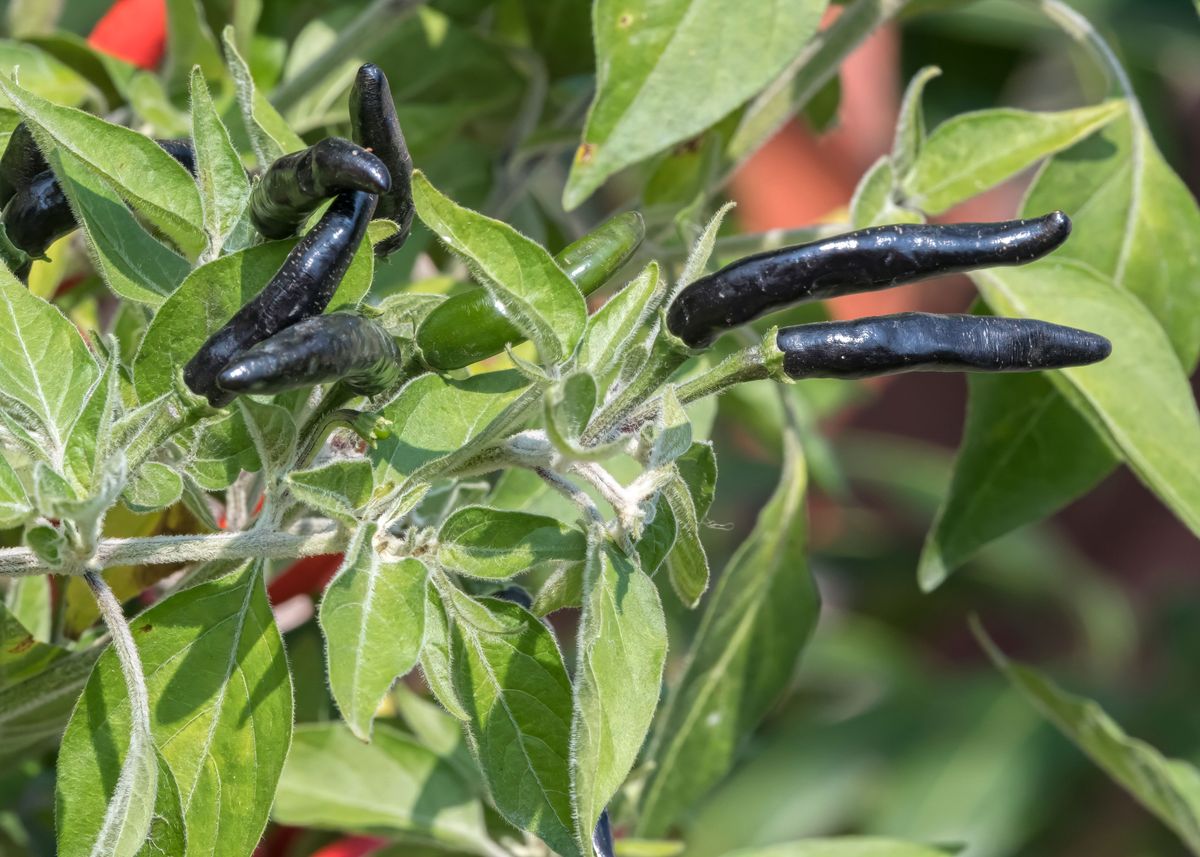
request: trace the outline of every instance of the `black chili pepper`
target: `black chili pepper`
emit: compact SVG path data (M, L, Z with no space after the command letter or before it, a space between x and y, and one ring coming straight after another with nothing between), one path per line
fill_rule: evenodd
M490 597L514 603L528 610L532 609L533 600L528 591L521 586L513 584L491 594Z
M994 266L1023 264L1039 258L1059 247L1070 233L1070 220L1063 212L1054 212L1041 218L993 223L969 223L946 225L892 225L871 228L807 244L757 254L740 260L685 287L673 301L667 313L667 328L691 347L701 347L710 343L719 333L795 303L896 286L930 276Z
M388 169L377 156L350 141L340 138L327 138L306 149L286 155L273 162L253 188L249 203L250 218L258 231L267 238L278 239L292 236L314 210L327 199L340 193L361 191L377 195L385 193L392 185Z
M31 184L34 179L49 168L26 122L21 122L14 128L3 154L0 158L0 206L6 204L15 193Z
M184 380L195 393L206 396L213 405L219 407L229 403L235 396L220 389L216 378L226 366L249 348L302 320L321 314L337 289L365 233L378 199L375 195L357 191L338 195L317 224L299 240L274 276L257 296L240 309L228 322L208 339L184 369Z
M444 371L461 368L503 351L505 345L523 342L526 337L512 323L497 312L486 289L479 287L454 296L443 302L425 318L417 332L417 341L424 363L432 369ZM637 212L628 212L616 216L562 250L554 259L584 296L589 295L609 280L640 246L645 234L644 222Z
M814 323L779 329L775 343L784 354L784 371L790 378L829 378L850 379L912 371L971 371L994 372L1031 371L1085 365L1105 359L1112 352L1109 340L1094 333L1037 320L965 315L937 315L922 313L909 313L844 321Z
M376 64L368 63L360 67L350 94L349 103L352 130L355 141L373 152L385 165L391 177L391 189L381 196L376 214L379 218L391 220L399 226L399 232L376 245L375 252L378 257L385 257L400 249L410 233L415 210L411 187L413 162L397 117L395 106L386 75Z
M23 136L17 143L17 151L24 153L9 160L9 153L14 151L13 141L0 160L0 185L14 182L15 190L8 200L2 215L4 227L12 244L33 258L43 257L47 248L57 240L78 227L67 197L53 172L45 163L35 146L31 154ZM160 146L194 175L195 171L194 150L189 142L178 140L157 140ZM43 170L27 178L25 171L34 165L39 160Z
M218 376L217 383L225 391L235 393L273 394L339 380L354 392L369 396L385 391L398 382L402 371L400 350L389 332L377 322L349 312L336 312L310 318L288 327L254 346L227 364Z
M23 186L19 188L4 207L3 216L4 227L12 244L33 258L43 257L47 248L58 239L76 228L75 218L66 196L51 170L46 169Z

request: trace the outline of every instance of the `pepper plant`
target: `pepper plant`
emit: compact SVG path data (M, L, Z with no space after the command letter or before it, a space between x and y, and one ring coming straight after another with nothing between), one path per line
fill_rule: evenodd
M650 855L702 849L690 826L695 807L733 773L765 716L789 695L822 606L806 561L806 465L835 482L815 414L844 400L813 397L797 379L910 369L1052 369L1039 374L971 376L970 411L953 478L914 574L929 592L992 540L1062 508L1124 462L1192 532L1200 533L1200 421L1187 381L1200 352L1200 211L1157 149L1125 70L1093 26L1061 0L1013 0L1012 9L1038 14L1109 83L1101 100L1057 112L988 107L927 128L921 103L938 70L926 68L907 87L892 149L863 176L843 222L769 235L737 234L726 181L788 120L828 114L841 62L876 29L908 16L948 14L957 1L851 0L822 28L826 0L430 0L333 4L168 2L168 54L160 72L142 71L94 51L45 12L27 27L31 3L8 4L14 39L0 41L0 129L14 157L0 282L0 757L19 790L54 777L53 843L38 839L35 812L0 812L12 848L63 855L252 855L269 823L379 837L388 853ZM1099 708L1006 658L977 623L978 641L1022 694L1194 851L1200 854L1200 772L1124 734ZM805 298L885 286L946 269L976 269L977 318L874 320L779 330L773 323L826 320L818 305L760 321L760 268L711 273L748 254L871 227L885 228L770 260L813 267ZM706 526L718 479L714 405L723 393L755 402L778 445L778 485L724 568L709 569ZM921 224L1038 164L1015 226L953 232ZM837 836L776 843L761 854L915 857L954 853L947 842ZM410 180L382 133L384 113L363 112L355 80L365 62L372 101L385 71L416 171ZM272 297L289 264L328 291L308 317L269 327L311 294ZM333 275L309 265L353 220L347 209L377 215ZM337 553L336 573L308 598L279 598L304 562ZM256 325L215 363L221 331L248 304ZM949 235L956 255L900 270L907 253ZM324 167L295 154L315 143L345 159ZM281 626L308 630L322 645L285 647ZM374 185L354 185L345 163L366 157ZM871 257L865 234L899 254Z

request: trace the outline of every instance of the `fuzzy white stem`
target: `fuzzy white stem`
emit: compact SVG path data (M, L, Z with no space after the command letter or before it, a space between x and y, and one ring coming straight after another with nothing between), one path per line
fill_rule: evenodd
M45 567L33 552L24 548L0 548L0 577L11 577L45 573L83 574L87 571L126 565L145 565L199 562L227 559L303 557L338 552L344 549L348 541L348 535L338 528L311 534L296 534L277 531L168 536L102 540L87 566L56 570Z

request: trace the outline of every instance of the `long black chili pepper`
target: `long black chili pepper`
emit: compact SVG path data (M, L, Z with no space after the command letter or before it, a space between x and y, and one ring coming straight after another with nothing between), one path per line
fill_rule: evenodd
M685 287L673 301L667 312L667 328L692 348L709 344L721 331L742 325L767 313L801 302L891 287L935 275L961 272L986 267L1023 264L1039 258L1059 247L1070 233L1070 220L1063 212L1054 212L1039 218L992 223L969 223L945 225L893 225L870 228L803 245L761 253L740 260Z
M292 236L314 210L328 198L350 191L361 191L377 195L383 194L392 186L388 169L377 156L348 140L334 137L325 139L306 149L286 155L273 162L253 188L249 202L250 219L262 235L271 239L280 239Z
M368 63L360 67L350 94L349 105L353 137L356 142L370 150L384 163L391 177L391 189L381 196L376 213L377 217L394 221L400 232L375 245L376 256L385 257L400 249L410 233L415 210L411 187L413 162L397 117L395 106L386 75L376 64Z
M218 386L229 393L273 394L339 380L354 392L369 396L385 391L398 382L402 372L401 353L395 341L385 328L373 320L348 312L336 312L310 318L286 328L249 349L224 367L217 377Z
M26 122L21 122L13 130L3 154L0 158L0 206L4 205L21 189L26 187L40 174L49 168Z
M852 379L911 371L967 371L1002 372L1043 370L1090 364L1104 359L1111 353L1111 344L1107 338L1090 332L1037 320L965 315L938 315L922 313L908 313L852 320L814 323L779 329L775 343L784 354L784 371L790 378L827 378Z
M338 195L317 224L298 241L277 272L257 296L246 304L222 327L209 338L183 369L185 381L195 393L206 396L213 406L220 407L231 402L235 395L218 388L217 377L228 364L249 348L302 320L321 314L337 289L365 233L378 199L374 194L356 191Z

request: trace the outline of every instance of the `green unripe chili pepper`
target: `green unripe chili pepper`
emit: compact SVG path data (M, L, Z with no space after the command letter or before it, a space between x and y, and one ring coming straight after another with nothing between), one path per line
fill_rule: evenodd
M416 339L424 363L432 369L443 371L461 368L503 351L505 345L522 343L526 338L510 321L498 314L486 289L480 287L455 296L442 303L426 317L417 332ZM560 252L554 259L584 296L590 295L611 278L637 249L644 237L645 229L640 213L628 212L611 219Z

